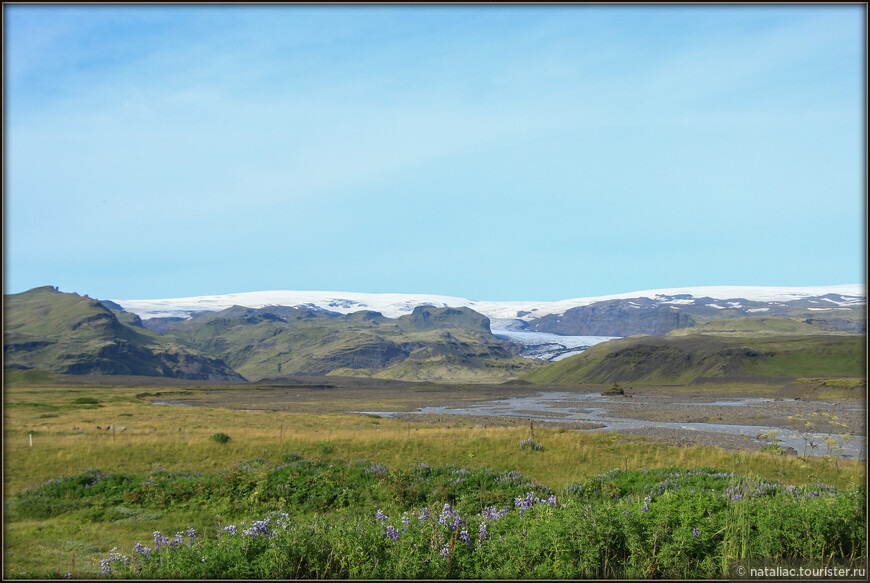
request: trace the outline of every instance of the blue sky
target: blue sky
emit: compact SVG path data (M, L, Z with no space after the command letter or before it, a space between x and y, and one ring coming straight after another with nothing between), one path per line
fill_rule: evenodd
M104 299L160 298L276 289L432 293L491 300L552 300L667 287L711 285L795 286L858 283L865 280L865 6L385 6L77 6L4 5L4 292L14 293L45 284Z

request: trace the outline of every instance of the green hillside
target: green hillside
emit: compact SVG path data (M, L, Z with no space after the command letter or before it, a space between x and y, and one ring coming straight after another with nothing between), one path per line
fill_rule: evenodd
M678 329L668 332L667 336L671 337L696 335L700 334L722 336L770 336L793 335L848 334L828 327L825 320L818 319L814 320L784 317L752 316L711 321L689 328Z
M104 374L157 376L209 380L244 380L221 361L189 349L146 330L125 324L98 301L72 293L62 293L51 287L41 287L26 292L4 296L4 361L6 369L29 370L33 369L64 374Z
M199 314L188 320L169 324L165 335L226 362L242 375L252 380L283 375L344 375L413 380L488 380L514 378L536 366L533 361L516 356L516 346L492 336L487 317L467 308L418 307L410 314L392 320L374 312L360 312L344 315L313 308L271 307L255 309L236 306L223 311Z
M695 334L691 335L641 336L615 340L597 345L579 355L546 365L522 378L537 384L565 384L633 382L648 384L686 384L711 380L728 380L744 382L804 377L863 377L866 373L865 353L866 339L863 335L836 335L744 336Z

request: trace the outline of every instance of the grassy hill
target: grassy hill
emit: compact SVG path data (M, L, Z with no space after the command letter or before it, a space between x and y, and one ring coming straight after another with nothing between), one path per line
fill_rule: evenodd
M549 364L523 377L527 381L539 384L567 384L629 382L649 384L685 384L715 380L731 380L737 382L758 382L806 377L863 377L866 373L865 353L866 337L858 335L790 335L768 336L761 334L746 336L724 334L719 336L698 334L688 335L675 334L667 336L641 336L609 341L595 346L579 355Z
M51 287L42 287L18 294L6 295L4 299L4 362L7 369L29 370L33 369L64 374L102 374L160 376L207 380L244 380L221 361L186 348L169 339L164 339L149 331L122 323L113 313L98 301L72 293L62 293Z

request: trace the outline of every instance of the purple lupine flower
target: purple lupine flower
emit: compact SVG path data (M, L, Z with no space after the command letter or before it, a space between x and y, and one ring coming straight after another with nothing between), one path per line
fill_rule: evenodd
M692 537L694 538L698 538L700 534L699 528L698 527L694 527L692 530Z
M389 474L389 469L385 466L371 462L368 467L364 470L366 474Z
M742 499L744 495L740 494L734 494L731 499L737 501Z
M384 522L389 519L389 517L385 515L381 509L378 509L375 516L375 520L378 522Z
M429 519L429 511L428 507L424 507L419 511L418 518L420 521L424 521Z
M445 526L447 525L447 522L451 515L451 508L449 504L445 503L442 510L441 514L439 516L438 523Z
M641 512L646 513L649 509L648 503L645 502L643 506L641 508Z
M506 507L498 511L495 507L485 507L483 511L479 514L485 520L497 520L504 517L509 511L509 507Z
M539 443L530 438L525 440L520 443L520 449L531 449L537 451L543 450L543 446Z
M472 540L467 530L462 530L459 535L459 539L463 542L470 548L472 548L473 544Z
M629 510L624 510L626 511L622 511L622 514L631 514L631 511Z
M111 569L110 562L108 558L104 559L102 559L100 563L101 570L101 574L106 575L111 574Z
M479 527L478 537L478 541L481 542L488 538L487 523L483 522L482 521Z
M164 537L158 530L153 533L154 539L154 550L156 550L161 546L165 546L170 544L170 540L168 537Z
M247 529L243 531L243 534L251 537L255 537L262 534L268 537L274 536L275 532L269 532L268 527L272 519L266 519L261 521L256 521Z
M191 527L187 529L187 535L190 540L192 540L196 539L196 534L195 530Z
M515 507L519 510L519 514L521 517L523 510L532 508L536 501L541 501L535 497L534 492L530 492L523 498L516 498L514 502Z
M449 548L446 544L441 550L440 552L440 556L443 557L448 557L449 555Z
M555 494L553 494L548 498L547 503L554 507L557 507L557 500Z
M203 563L205 563L207 561L207 557L204 556L199 560Z
M231 525L223 528L223 531L227 532L232 535L235 535L237 530L235 525Z
M386 526L386 536L394 541L398 541L400 536L399 531L393 526Z

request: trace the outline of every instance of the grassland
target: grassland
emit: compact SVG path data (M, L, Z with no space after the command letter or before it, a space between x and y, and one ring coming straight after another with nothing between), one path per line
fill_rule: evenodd
M21 375L5 388L4 427L4 503L48 481L96 470L105 473L143 478L176 472L214 476L257 458L272 469L284 463L291 454L328 463L360 461L397 468L424 462L432 467L452 464L501 472L520 472L531 481L553 490L594 478L617 467L625 470L709 467L798 486L823 482L841 488L864 483L864 463L842 460L835 465L825 460L706 448L675 448L642 439L535 426L535 439L545 447L541 452L517 447L529 435L529 428L465 424L407 423L397 419L337 413L342 410L393 410L406 408L425 399L492 399L495 388L422 386L393 391L330 390L331 413L317 413L323 390L276 386L270 390L289 397L293 405L272 411L250 411L211 407L177 407L152 404L154 393L162 392L209 399L209 393L228 391L242 396L250 389L243 385L206 386L180 382L177 386L114 386L104 383L62 385L43 375ZM211 502L156 506L106 500L52 516L16 515L5 520L5 576L49 573L53 568L83 576L99 573L100 562L112 548L130 549L135 542L150 541L153 531L180 532L191 526L201 533L215 533L218 523L254 519L264 508L252 503L248 511ZM224 445L209 438L220 431L232 438ZM256 499L255 488L245 492L245 499ZM404 395L403 400L389 400L388 395ZM498 390L529 391L521 386Z

